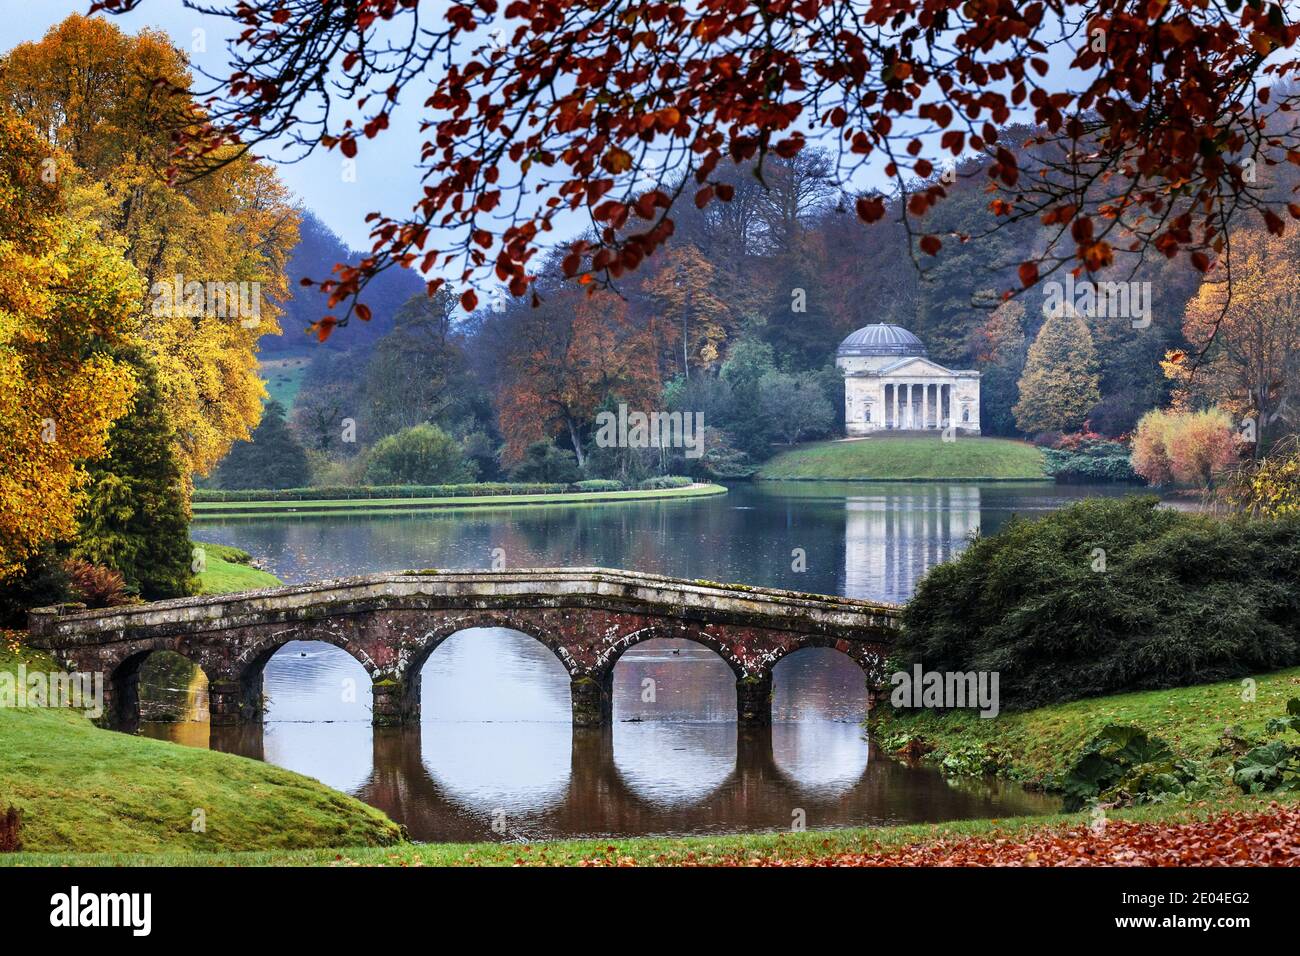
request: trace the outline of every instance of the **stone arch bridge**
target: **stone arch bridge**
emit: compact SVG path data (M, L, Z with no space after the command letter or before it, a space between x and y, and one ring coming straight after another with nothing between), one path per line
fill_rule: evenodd
M263 670L275 651L292 640L325 641L356 657L372 679L374 724L395 725L419 721L421 665L441 642L457 632L476 627L506 627L534 637L556 655L570 675L574 726L604 726L611 722L613 668L629 647L651 638L684 638L712 649L731 667L737 678L738 722L751 725L770 724L772 669L783 656L806 647L835 647L864 667L870 687L882 685L884 659L899 619L897 607L851 599L596 568L562 568L500 571L426 571L378 574L263 590L96 610L69 605L33 610L29 618L30 643L51 653L74 671L104 674L106 724L129 729L139 720L138 677L140 666L153 651L175 651L200 666L208 677L211 723L219 726L261 722L263 711Z

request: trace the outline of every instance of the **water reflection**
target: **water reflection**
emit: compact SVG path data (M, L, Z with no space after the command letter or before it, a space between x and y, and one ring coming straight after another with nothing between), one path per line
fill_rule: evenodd
M899 602L907 600L925 569L960 552L975 529L991 534L1015 514L1033 515L1056 509L1081 498L1135 493L1126 486L1060 486L1044 483L896 483L768 482L733 487L726 496L627 503L473 509L387 516L221 520L197 522L193 533L198 539L238 545L265 559L268 569L291 583L378 571L435 567L453 569L490 568L494 549L503 548L511 567L602 566ZM790 554L797 547L806 553L806 570L796 570Z
M1055 802L990 783L956 786L932 770L905 767L873 756L859 726L865 702L862 672L842 654L822 648L798 652L781 661L774 674L774 728L739 734L735 722L735 675L713 652L680 640L650 640L626 652L615 669L615 725L599 732L570 728L567 674L549 650L522 633L480 627L453 635L430 656L422 675L423 722L419 728L372 730L365 709L346 699L348 681L365 678L359 664L337 647L297 642L287 645L267 664L265 689L272 702L263 728L212 728L210 746L282 765L362 798L404 824L415 840L453 841L702 833L789 828L794 808L802 809L810 827L929 821L1036 812L1054 808ZM146 725L150 734L203 746L208 740L191 730L206 723Z
M869 598L879 593L910 594L930 567L956 557L980 526L981 492L977 485L950 485L886 486L884 491L845 498L845 597Z
M805 811L809 827L917 822L1020 814L1056 809L1056 801L987 781L954 782L929 769L909 767L874 756L859 727L867 699L862 672L842 655L828 649L801 650L774 669L772 730L737 733L734 673L710 650L682 641L648 640L622 655L614 674L614 727L600 732L571 729L569 677L552 653L524 634L488 628L454 634L429 657L421 674L422 725L415 729L371 731L369 681L358 662L331 645L290 643L266 666L267 723L261 728L207 728L205 721L145 725L149 734L263 759L303 772L378 806L422 840L524 839L786 829L795 808ZM460 511L411 515L202 522L193 529L196 538L246 547L288 583L401 568L487 568L495 548L503 548L512 566L604 566L902 602L929 568L960 553L974 532L993 533L1014 515L1048 512L1080 498L1134 493L1125 487L1035 484L847 483L804 482L742 485L715 499ZM183 676L172 672L162 683L187 689ZM803 571L790 558L797 547L807 556Z

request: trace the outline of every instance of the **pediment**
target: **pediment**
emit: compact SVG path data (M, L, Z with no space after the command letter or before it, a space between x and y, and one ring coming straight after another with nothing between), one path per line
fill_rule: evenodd
M942 375L946 376L953 375L953 371L928 359L921 357L908 357L900 359L881 368L878 373L883 376L914 375L923 376Z

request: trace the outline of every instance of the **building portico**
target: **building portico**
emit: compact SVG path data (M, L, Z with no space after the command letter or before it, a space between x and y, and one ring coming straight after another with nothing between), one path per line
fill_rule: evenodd
M863 328L846 338L837 352L837 365L845 375L846 431L852 437L879 431L912 431L953 429L966 434L979 434L979 371L947 369L926 357L923 343L902 327L881 324Z

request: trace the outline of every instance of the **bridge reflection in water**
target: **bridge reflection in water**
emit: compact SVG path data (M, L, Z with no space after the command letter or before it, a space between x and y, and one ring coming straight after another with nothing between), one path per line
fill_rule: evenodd
M266 724L211 728L210 746L301 771L367 801L404 824L414 839L435 841L520 840L790 829L798 814L810 828L945 820L1030 813L1055 809L1055 803L994 782L949 782L933 770L907 767L870 752L860 724L866 694L861 669L834 649L810 649L791 655L775 668L772 727L739 727L735 721L735 681L728 667L710 651L683 641L652 640L627 652L614 673L614 725L603 728L571 727L567 675L549 652L530 637L497 628L463 632L442 644L423 671L424 716L418 727L372 728L363 706L348 702L339 689L366 676L359 664L338 649L319 644L288 644L267 666L268 709ZM151 734L179 739L186 724L148 727Z

